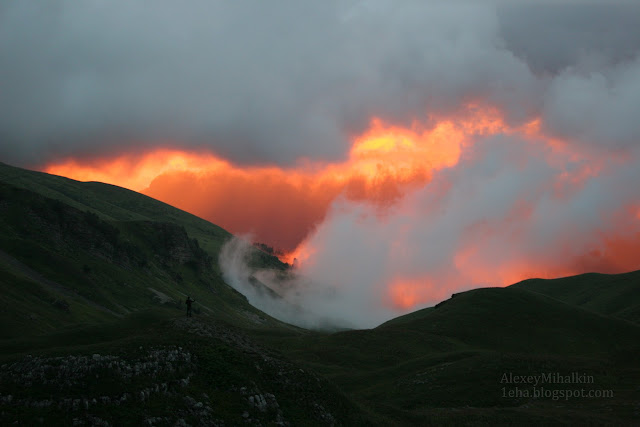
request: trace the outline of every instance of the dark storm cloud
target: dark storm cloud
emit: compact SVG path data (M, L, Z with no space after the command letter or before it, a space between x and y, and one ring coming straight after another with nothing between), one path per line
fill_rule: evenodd
M637 125L629 109L639 110L639 87L637 6L591 6L535 7L524 4L496 8L493 3L360 1L356 2L189 2L61 1L45 2L4 2L0 10L0 158L11 163L31 164L62 156L106 152L132 145L142 148L157 143L207 148L234 161L244 163L274 162L287 165L302 157L333 159L345 156L348 134L363 130L373 115L403 124L432 112L453 111L463 102L483 100L504 110L511 121L522 121L541 114L553 133L587 138L592 143L626 147L638 138ZM592 125L577 130L576 117L597 117Z
M541 99L543 124L547 130L560 136L603 147L607 149L627 149L631 146L640 143L640 128L635 118L640 107L640 2L559 2L522 4L504 3L498 9L502 37L505 41L505 46L526 63L539 79L549 83Z
M507 47L519 57L526 61L536 73L556 74L565 68L578 65L584 67L603 65L609 65L632 60L636 57L640 46L640 31L636 30L640 23L640 3L626 2L576 2L514 3L504 2L498 9L501 31Z

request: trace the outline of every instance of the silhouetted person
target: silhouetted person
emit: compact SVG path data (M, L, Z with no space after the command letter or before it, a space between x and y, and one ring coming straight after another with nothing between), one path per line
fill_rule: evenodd
M192 299L188 295L186 302L185 302L187 306L187 316L190 317L192 316L192 303L196 301Z

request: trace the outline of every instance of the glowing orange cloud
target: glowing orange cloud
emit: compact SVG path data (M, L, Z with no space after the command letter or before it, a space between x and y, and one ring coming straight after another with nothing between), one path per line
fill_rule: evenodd
M427 277L418 279L396 278L387 287L390 304L392 307L400 309L409 309L426 303L430 301L446 299L448 296L446 287L441 287L435 286L432 280Z
M154 179L167 172L182 171L198 172L216 170L228 167L228 163L209 153L186 152L181 150L161 148L144 153L128 153L111 157L92 159L79 159L71 158L61 162L49 164L43 168L44 172L63 176L82 181L95 181L109 183L137 191L144 191Z
M324 217L331 204L339 195L349 200L368 203L381 209L393 205L408 191L427 184L434 170L454 166L469 135L507 130L499 113L494 110L478 110L471 116L461 120L443 119L428 129L416 123L409 128L394 126L376 118L372 119L370 127L364 134L355 137L346 162L324 164L307 161L304 165L290 168L270 167L243 167L232 164L208 152L190 152L182 150L163 148L140 153L125 153L111 157L94 159L71 159L47 165L42 169L46 172L84 181L101 181L133 189L205 218L235 233L253 232L256 240L263 241L287 251L293 250Z
M94 159L69 159L44 166L43 171L84 181L101 181L136 190L209 220L235 233L252 233L256 241L265 242L288 253L283 258L288 262L313 262L314 253L323 249L302 243L325 218L334 202L340 198L367 205L383 217L410 192L428 185L436 171L457 166L465 149L478 136L515 133L521 138L544 142L549 149L548 162L563 171L565 159L580 160L580 153L573 153L567 142L542 136L540 118L518 127L508 126L498 110L470 105L459 116L430 118L428 127L418 121L404 128L374 117L365 133L351 137L352 144L345 162L323 163L307 160L293 167L235 165L209 152L161 148ZM640 235L623 237L619 234L604 237L603 247L551 265L540 260L509 260L497 265L488 265L482 253L482 238L493 233L480 222L476 229L467 231L468 238L451 262L460 275L445 286L437 282L443 277L395 277L386 284L389 305L398 308L408 308L447 297L449 291L471 277L488 285L506 285L532 276L549 277L574 274L591 270L614 272L637 266L637 254L640 249ZM549 191L560 200L568 198L601 172L604 166L597 161L582 161L557 177ZM533 207L516 201L512 211L500 222L525 224ZM640 220L640 209L637 204L624 217Z

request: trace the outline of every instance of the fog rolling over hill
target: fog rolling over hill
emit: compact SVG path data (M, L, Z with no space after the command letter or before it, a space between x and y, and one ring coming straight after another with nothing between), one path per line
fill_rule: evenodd
M138 193L102 183L84 183L0 164L0 423L34 425L460 425L568 424L635 425L640 417L640 365L640 271L616 275L590 274L551 280L532 279L504 288L483 288L460 293L432 307L397 317L371 329L330 332L326 329L353 324L365 316L370 322L391 317L390 313L365 313L363 307L369 302L346 298L342 302L327 288L299 291L295 286L308 285L279 260L206 221ZM185 317L185 296L195 298L193 317ZM513 382L521 377L545 378L544 382ZM287 322L325 330L303 329Z
M306 328L328 330L374 327L406 310L393 309L383 304L378 295L365 287L346 282L341 286L332 285L319 278L308 277L302 272L292 269L274 269L250 263L256 251L247 239L234 236L221 250L219 259L221 271L226 282L245 295L252 305L281 320Z

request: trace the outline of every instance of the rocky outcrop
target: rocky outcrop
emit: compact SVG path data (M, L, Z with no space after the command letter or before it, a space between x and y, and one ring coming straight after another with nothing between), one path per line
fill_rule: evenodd
M13 393L0 394L0 404L5 414L6 409L23 410L71 412L74 416L73 425L113 425L108 421L100 418L96 413L102 413L109 408L131 405L137 405L157 397L169 398L182 395L184 388L188 386L196 368L196 358L188 351L180 347L157 347L146 350L140 347L140 355L132 357L125 357L118 355L71 355L60 357L42 357L28 355L16 362L0 365L0 380L6 387L11 386ZM38 396L28 392L35 386L45 392ZM200 412L206 412L207 408L202 404ZM97 389L102 389L102 393L92 394Z
M302 418L314 425L340 425L334 410L339 399L327 381L301 368L277 353L258 344L238 330L217 324L206 324L190 318L180 318L171 327L181 332L189 345L189 336L204 337L194 350L178 346L154 346L127 350L124 354L90 354L47 357L29 355L0 366L0 423L11 421L11 414L21 414L22 420L39 422L48 416L60 421L66 417L70 425L120 425L123 418L135 415L135 419L126 418L127 423L156 426L217 426L228 425L281 426L298 425L289 417ZM241 374L227 372L245 365ZM27 412L31 418L24 418Z

